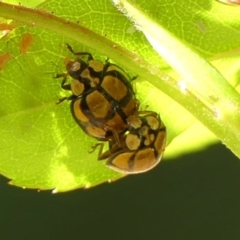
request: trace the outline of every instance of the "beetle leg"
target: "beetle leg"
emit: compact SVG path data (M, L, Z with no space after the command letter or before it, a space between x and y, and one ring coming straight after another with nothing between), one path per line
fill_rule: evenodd
M107 57L105 61L105 64L109 64L109 58Z
M66 84L67 78L68 75L64 73L60 74L58 74L54 77L57 78L63 77L62 83L61 84L61 88L65 90L71 91L71 84Z
M87 55L88 57L88 61L93 60L93 58L91 54L87 52L74 52L74 51L70 45L66 43L68 50L73 54L77 56L82 56Z
M68 97L64 97L58 100L59 101L55 104L59 104L66 100L69 101L74 100L79 97L76 97L78 96L72 95Z
M63 77L65 80L67 78L67 74L63 73L59 74L56 74L55 78L59 78Z
M103 160L107 158L112 154L110 150L108 150L104 152L103 153L104 143L98 143L91 147L93 149L87 152L92 153L98 148L99 148L98 156L98 160ZM110 142L109 145L110 147Z
M104 145L104 143L98 143L96 144L91 147L92 149L89 151L87 152L92 153L99 147L100 148L99 151L99 153L101 153Z
M134 76L130 79L131 82L137 79L138 75Z
M62 83L61 84L61 88L68 91L71 91L71 84L66 84L67 78L67 74L63 73L62 74L58 74L54 77L57 78L63 77ZM76 98L76 96L74 95L72 95L68 97L64 97L58 100L59 101L55 104L59 104L66 100L72 100Z
M112 155L111 150L107 150L107 151L99 153L98 158L99 161L104 160L107 158L108 158Z
M72 95L68 97L64 97L58 100L59 101L55 103L58 104L59 104L66 100L73 100L77 98L77 96L76 96L72 94ZM61 85L61 88L65 90L71 91L71 84L65 84L66 82L66 78L64 78Z
M71 84L65 84L65 86L62 82L61 88L68 91L71 91Z
M67 97L62 97L64 98L59 99L57 103L56 101L56 104L59 104L65 101L66 99L67 101Z
M98 160L105 160L105 159L110 157L117 152L122 149L114 140L110 139L108 140L109 148L107 151L103 152L104 144L105 143L98 143L93 146L92 145L92 150L88 152L90 153L94 152L96 149L97 148L99 147L98 158Z
M137 112L139 113L137 114L147 116L152 116L156 117L158 114L156 112L148 110L142 110Z
M104 129L106 131L110 131L112 134L115 141L119 147L122 147L122 145L120 141L120 139L118 133L114 130L116 129L111 128L113 127L105 126Z

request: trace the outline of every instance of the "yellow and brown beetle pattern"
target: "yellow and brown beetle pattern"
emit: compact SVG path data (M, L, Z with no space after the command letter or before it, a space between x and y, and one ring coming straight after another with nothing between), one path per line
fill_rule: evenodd
M58 100L61 102L64 100L71 100L71 113L76 122L83 130L86 134L99 140L106 141L110 138L118 138L118 134L122 133L127 129L128 125L126 121L127 117L138 111L138 100L136 99L130 77L119 67L107 61L105 64L93 59L91 53L81 52L74 53L70 46L68 46L69 50L76 55L81 56L88 55L87 63L80 58L73 61L66 62L67 74L61 74L57 77L63 76L62 87L63 89L72 91L72 96ZM66 80L68 75L72 78L72 82L67 85Z
M67 45L68 49L79 58L72 61L67 59L66 64L67 74L58 74L57 77L63 77L62 88L72 92L71 96L59 99L59 103L65 100L71 100L70 106L72 115L77 124L81 127L86 134L100 141L108 141L109 147L109 151L103 152L104 143L99 143L92 147L93 151L100 146L98 160L106 160L106 166L118 172L126 174L135 174L145 172L156 166L160 161L165 149L166 135L166 128L160 117L157 113L150 111L138 111L139 102L136 98L130 78L120 67L107 61L104 63L93 59L92 54L85 52L74 52L71 47ZM72 77L71 83L67 83L67 76ZM81 58L87 55L87 62Z
M145 172L150 170L156 166L160 161L162 156L165 149L166 135L166 128L164 124L161 120L159 115L154 112L149 112L149 113L137 116L130 116L128 119L129 126L128 131L123 134L119 136L121 145L120 148L117 142L109 142L109 150L103 153L102 154L103 142L100 146L99 156L99 160L102 160L108 158L106 162L106 166L118 172L126 174L136 174Z

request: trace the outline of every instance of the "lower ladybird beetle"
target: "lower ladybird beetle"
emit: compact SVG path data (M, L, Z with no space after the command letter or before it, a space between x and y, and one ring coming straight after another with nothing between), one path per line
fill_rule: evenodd
M118 172L126 174L136 174L148 171L155 167L160 161L162 156L165 149L166 135L166 128L162 121L157 113L153 112L149 112L143 115L142 116L141 112L139 116L129 116L128 121L129 127L127 132L119 136L121 145L120 147L116 142L109 141L109 150L103 153L102 152L103 147L103 143L96 144L93 149L100 145L99 156L99 160L107 159L106 166Z
M79 58L73 61L68 61L66 64L67 74L61 74L57 77L63 76L62 87L63 89L72 91L72 96L60 99L59 103L65 100L71 100L71 106L70 106L72 115L77 124L81 127L86 134L99 140L106 141L111 138L115 138L119 144L119 134L123 133L128 127L127 118L137 112L138 108L138 100L136 99L131 80L127 74L118 66L107 61L105 64L93 59L92 55L90 53L82 52L75 53L68 44L69 51L78 56L88 55L88 61L86 62ZM67 85L66 80L69 74L72 78L72 82Z

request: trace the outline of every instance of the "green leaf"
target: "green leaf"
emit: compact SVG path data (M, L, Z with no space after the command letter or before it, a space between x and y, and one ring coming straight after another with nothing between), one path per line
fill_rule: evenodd
M160 113L168 132L168 145L166 149L165 157L172 157L194 149L194 143L202 143L195 148L199 150L217 139L214 134L239 157L239 96L237 87L239 82L239 59L238 54L240 43L239 8L229 6L213 1L196 1L185 0L173 2L169 0L161 1L157 6L151 1L134 3L123 1L117 4L118 9L123 10L124 15L109 1L82 1L78 3L71 1L46 1L39 6L40 11L19 6L14 7L0 2L0 17L14 20L15 29L0 40L1 93L0 118L1 129L0 152L0 173L12 179L11 183L18 186L43 189L54 189L54 192L65 191L81 187L90 187L106 181L111 181L124 176L105 167L104 161L96 161L98 152L88 153L96 141L85 135L72 119L68 102L56 105L57 100L67 94L60 87L61 80L53 78L58 73L65 72L64 61L66 57L74 58L66 48L65 43L69 43L75 51L90 51L95 58L103 61L108 57L114 62L124 68L131 76L138 75L135 85L142 109L147 108ZM155 51L144 35L150 39ZM29 42L23 37L30 36ZM137 31L134 25L141 30ZM161 58L156 51L160 52Z

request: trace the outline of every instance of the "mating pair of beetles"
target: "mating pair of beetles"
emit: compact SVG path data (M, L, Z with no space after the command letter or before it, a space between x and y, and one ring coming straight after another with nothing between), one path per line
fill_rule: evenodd
M145 172L156 166L160 161L165 148L166 134L166 128L157 113L152 111L139 111L139 102L136 98L131 81L136 78L131 78L118 66L107 61L103 63L94 59L90 53L86 52L74 52L72 48L67 44L68 49L77 57L74 61L66 60L66 74L58 74L57 77L63 77L61 87L72 92L71 96L60 99L58 103L68 100L72 101L70 107L72 115L76 122L88 136L95 138L100 142L92 147L93 151L99 146L99 151L98 160L102 160L107 159L106 165L113 170L126 174L133 174ZM109 150L103 153L104 142L101 141L107 141L109 145ZM67 83L68 75L72 78L71 83ZM82 59L87 56L86 62Z

